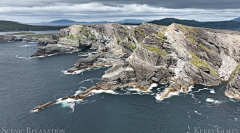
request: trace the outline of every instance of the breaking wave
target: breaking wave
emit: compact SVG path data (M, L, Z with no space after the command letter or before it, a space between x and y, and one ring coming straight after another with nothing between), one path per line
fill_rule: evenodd
M92 71L97 70L103 68L107 68L111 66L112 65L104 65L102 66L98 66L90 68L87 68L75 71L72 73L66 72L69 70L62 70L61 72L65 74L66 75L72 75L81 74L82 76L83 72L88 71Z
M16 58L23 59L34 59L31 57L21 57L18 55L16 55Z
M34 45L21 45L23 46L18 46L21 47L29 47Z

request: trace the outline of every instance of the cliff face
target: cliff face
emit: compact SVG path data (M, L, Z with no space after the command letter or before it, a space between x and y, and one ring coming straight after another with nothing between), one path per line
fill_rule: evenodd
M60 51L55 53L63 53L73 51L77 51L84 48L98 49L96 55L91 55L86 58L78 60L68 72L72 72L89 67L92 67L104 65L113 65L110 69L106 71L100 82L85 92L78 95L75 97L85 97L81 95L89 95L93 89L114 89L120 86L133 85L142 90L145 91L149 88L152 83L164 83L171 82L170 86L161 94L156 97L162 100L170 92L178 91L181 89L186 92L191 84L218 85L223 81L232 80L226 91L226 95L230 95L239 98L240 91L239 78L240 49L240 32L229 31L190 27L174 23L167 27L147 23L143 23L139 26L132 26L115 24L95 25L74 25L61 30L60 34L61 38L56 46L61 49ZM39 49L43 50L54 53L54 51L53 45L48 45Z

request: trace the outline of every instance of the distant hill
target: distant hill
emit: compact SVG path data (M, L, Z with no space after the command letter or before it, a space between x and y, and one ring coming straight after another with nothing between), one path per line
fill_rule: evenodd
M240 21L240 17L238 18L236 18L231 21Z
M165 18L167 19L155 20L148 23L151 23L160 25L164 25L167 26L173 23L183 24L184 25L196 27L201 27L217 29L240 29L240 22L234 21L221 21L205 22L200 22L193 20L183 20L172 18Z
M67 26L38 26L34 25L34 26L32 25L22 24L15 22L10 21L6 21L0 20L0 31L36 31L51 30L59 30L66 27Z
M138 24L146 21L135 19L127 19L120 21L112 22L106 21L90 22L79 22L71 20L66 19L62 19L60 20L55 20L50 22L38 23L32 24L35 25L65 25L67 26L75 24L81 24L85 25L92 24L100 24L113 23L117 23L121 24L126 23L131 23L135 24L136 23Z
M64 19L60 20L57 20L49 22L50 23L78 23L78 22L70 20Z
M126 19L122 21L118 21L115 23L121 23L119 24L126 23L139 23L146 22L146 21L135 19Z

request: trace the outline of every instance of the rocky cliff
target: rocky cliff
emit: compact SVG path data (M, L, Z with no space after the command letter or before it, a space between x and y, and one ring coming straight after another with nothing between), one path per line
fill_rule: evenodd
M21 41L34 42L38 42L39 45L56 44L57 44L59 39L60 35L59 33L54 33L52 34L46 34L30 35L23 36L7 35L0 35L0 43L13 42Z
M58 44L44 46L39 48L35 55L40 56L44 54L54 54L78 51L85 48L97 49L97 54L78 60L68 72L71 73L78 70L90 67L105 65L113 65L102 77L101 81L91 88L71 98L83 98L92 94L91 91L97 89L115 89L121 86L133 85L143 91L147 91L152 83L170 83L170 86L162 93L155 98L162 99L172 92L183 90L184 92L188 92L188 87L194 84L201 84L210 86L218 85L223 81L231 80L226 91L226 95L230 95L240 99L240 87L239 83L240 73L239 67L240 59L240 32L191 27L173 23L169 27L146 23L143 23L138 26L113 24L95 25L74 25L61 30ZM34 109L39 109L45 107L45 105L41 105Z

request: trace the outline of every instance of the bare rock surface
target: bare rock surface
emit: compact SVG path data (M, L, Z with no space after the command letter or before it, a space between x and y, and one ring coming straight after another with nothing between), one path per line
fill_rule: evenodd
M240 98L240 72L239 68L240 58L240 32L191 27L174 23L169 26L162 26L143 22L140 26L114 24L94 25L74 25L61 30L58 44L45 46L38 49L36 57L44 54L61 53L73 51L85 48L97 49L96 54L88 57L79 59L68 72L72 72L90 67L106 65L114 65L108 69L102 77L101 81L92 87L85 91L84 96L90 95L92 90L96 90L100 89L104 90L115 89L121 86L126 86L133 85L142 91L147 91L152 83L170 83L170 86L162 93L156 97L161 100L171 92L180 91L187 92L189 87L194 84L201 84L209 86L219 85L223 81L231 80L226 91L226 95Z

